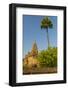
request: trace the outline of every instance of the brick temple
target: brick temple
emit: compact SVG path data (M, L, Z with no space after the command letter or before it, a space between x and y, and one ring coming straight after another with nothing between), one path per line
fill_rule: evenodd
M34 42L32 46L32 48L30 52L28 52L28 53L25 57L23 61L25 63L23 64L26 68L26 66L29 67L39 67L39 63L37 59L38 53L38 48L36 42Z

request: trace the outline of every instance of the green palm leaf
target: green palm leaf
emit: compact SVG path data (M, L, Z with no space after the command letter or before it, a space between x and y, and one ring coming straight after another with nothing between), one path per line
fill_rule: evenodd
M46 29L47 35L48 47L49 49L50 45L48 33L48 28L53 28L53 26L52 22L47 15L44 19L43 17L43 20L41 22L41 29L44 28L42 29Z

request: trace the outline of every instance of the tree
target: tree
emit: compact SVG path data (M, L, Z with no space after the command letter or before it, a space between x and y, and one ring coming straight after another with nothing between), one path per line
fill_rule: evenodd
M48 17L47 15L44 19L43 17L43 20L41 22L41 29L46 29L47 36L48 48L50 47L50 44L48 32L48 28L52 28L53 26L52 22Z
M50 49L40 51L37 58L40 63L40 66L43 67L57 67L57 48L53 47L54 48L48 48Z

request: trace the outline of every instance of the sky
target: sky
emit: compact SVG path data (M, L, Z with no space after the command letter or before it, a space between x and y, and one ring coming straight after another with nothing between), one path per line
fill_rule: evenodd
M47 16L43 16L29 15L23 15L22 18L23 18L22 22L23 26L23 38L22 36L23 40L22 38L24 46L24 48L23 46L24 50L23 52L24 56L30 51L31 51L32 46L34 42L36 42L38 49L38 50L42 50L47 49L48 45L47 40L46 29L41 29L40 25L43 18ZM50 29L49 27L48 31L50 44L51 47L57 47L57 16L48 16L52 22L53 24L53 28Z

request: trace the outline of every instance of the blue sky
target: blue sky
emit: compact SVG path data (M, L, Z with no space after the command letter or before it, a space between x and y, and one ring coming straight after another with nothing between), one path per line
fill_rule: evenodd
M46 29L41 29L40 24L43 18L47 16L39 16L29 15L25 15L21 18L23 18L22 23L23 21L23 31L24 29L23 34L24 36L23 37L24 51L23 50L24 55L24 57L26 53L27 55L28 51L31 51L32 45L34 41L36 41L38 48L38 50L42 50L47 49L47 44L48 46L47 41ZM56 47L57 45L57 16L48 16L51 20L53 24L53 28L52 29L48 29L49 36L50 44L52 47Z

